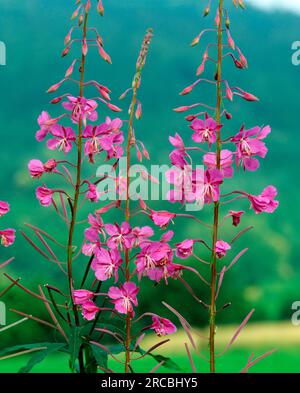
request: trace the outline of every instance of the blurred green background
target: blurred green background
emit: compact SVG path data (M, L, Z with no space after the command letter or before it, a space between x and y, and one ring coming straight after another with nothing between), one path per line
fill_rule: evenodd
M299 220L298 193L300 182L298 162L299 152L299 97L300 67L293 66L291 60L291 43L300 39L300 16L285 13L265 13L249 7L246 12L231 10L232 35L248 59L249 69L245 71L236 70L229 59L225 60L224 75L231 83L257 95L261 100L254 104L237 99L228 108L235 117L223 127L229 135L236 133L243 122L249 128L255 125L271 124L272 132L267 141L269 152L256 173L239 174L228 182L228 189L241 188L258 195L266 184L277 185L281 205L274 215L256 216L251 212L243 223L243 227L254 224L255 228L236 243L235 252L249 245L249 251L226 277L219 300L221 304L231 301L233 305L219 315L219 325L239 323L252 308L257 309L251 320L260 324L255 326L270 326L269 335L274 337L271 347L285 348L266 361L267 366L257 366L256 371L300 371L297 333L293 336L296 341L285 343L291 330L299 329L287 322L287 334L277 335L280 328L274 321L289 321L291 316L291 304L300 298L299 237L298 230ZM7 65L0 68L0 129L1 140L0 167L1 200L9 200L13 211L2 223L21 229L26 221L46 229L64 242L65 237L52 211L39 207L34 195L35 182L27 175L27 162L32 158L46 159L50 157L43 144L36 143L34 136L37 126L36 120L41 110L47 110L54 115L59 109L50 107L45 92L49 86L61 79L71 60L70 56L64 59L60 58L64 38L71 25L69 17L73 9L73 2L34 0L23 2L12 0L0 0L0 38L7 46ZM88 58L88 76L110 87L114 103L118 104L117 97L130 85L139 48L146 28L152 27L155 34L144 74L140 97L143 104L143 118L135 130L147 146L154 163L167 163L170 150L168 135L179 132L189 140L190 132L182 116L173 112L171 108L197 101L214 102L214 90L204 85L186 98L179 97L177 93L194 80L195 70L201 59L201 47L190 48L189 44L198 32L211 24L212 19L201 19L204 2L197 0L176 1L162 0L111 0L105 2L105 19L97 16L92 18L103 38L113 61L111 67L99 59L96 52ZM168 314L161 304L162 299L180 309L183 315L196 326L203 327L207 320L206 310L199 308L178 282L158 286L154 289L150 282L144 279L140 309ZM18 236L15 246L7 250L1 249L1 260L15 254L15 262L6 270L14 277L21 277L28 287L36 289L37 283L58 283L62 278L58 271L34 252L22 237ZM46 339L51 333L31 321L20 327L0 335L1 346ZM12 307L47 318L44 309L18 290L9 292L4 299L8 308ZM177 241L192 236L206 237L205 232L192 222L182 220L174 225ZM236 371L242 368L251 349L251 338L247 344L231 353L230 367L223 371ZM203 300L207 301L207 290L188 274L187 279ZM0 371L15 371L18 366L18 362L0 362ZM234 235L229 225L222 236L229 240ZM53 371L58 364L56 360L43 370ZM272 348L256 343L259 353ZM200 217L208 220L209 210L200 213ZM13 314L8 313L8 323L17 319ZM8 283L0 276L0 289Z

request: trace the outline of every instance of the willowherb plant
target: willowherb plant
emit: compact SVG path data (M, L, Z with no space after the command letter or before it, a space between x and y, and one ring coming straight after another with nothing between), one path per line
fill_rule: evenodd
M43 287L39 285L39 293L33 292L5 273L6 278L11 281L9 288L14 285L44 303L52 322L46 321L18 310L13 311L52 329L61 336L54 342L22 345L23 351L19 352L20 346L5 349L5 356L14 356L24 353L37 352L22 371L28 371L50 353L57 351L70 353L69 365L72 372L89 373L98 371L112 372L107 360L112 360L123 365L126 373L134 371L132 363L147 356L151 356L159 362L153 371L163 364L167 365L168 359L154 355L152 351L168 341L164 340L145 351L139 346L146 332L154 330L158 336L173 333L176 329L172 322L153 313L145 313L135 318L135 308L138 304L139 287L136 282L141 275L142 258L147 263L147 257L141 255L143 249L153 243L149 239L154 233L150 227L131 227L130 183L131 149L135 148L139 162L143 157L150 159L143 143L135 138L134 118L141 119L142 107L138 97L142 74L152 36L152 30L147 31L136 65L136 71L131 88L122 94L121 98L132 92L131 104L129 108L128 133L126 141L121 129L123 125L122 119L106 117L105 122L98 123L99 104L103 104L115 113L122 110L110 102L110 90L96 80L86 81L85 76L87 55L93 47L97 48L100 55L106 62L111 63L110 57L104 49L103 39L96 28L89 27L88 22L94 1L76 1L77 7L71 18L79 23L72 27L65 39L65 48L61 56L66 57L78 43L82 51L80 58L75 58L67 70L63 79L49 88L47 93L54 93L69 81L78 90L74 94L67 92L50 100L55 105L62 103L64 112L53 117L44 110L38 118L39 130L36 134L37 141L46 143L49 150L61 152L44 163L36 159L30 160L28 167L31 177L39 180L51 174L59 185L51 188L44 183L36 188L36 197L43 207L52 207L67 228L65 243L43 229L27 224L33 236L21 231L24 237L46 260L55 264L60 271L66 285L62 288L58 285L47 284ZM88 203L97 203L108 190L100 192L99 184L107 179L108 175L101 177L89 174L88 168L102 157L102 161L114 160L112 166L115 170L125 150L127 156L126 177L120 174L112 179L117 183L118 196L115 200L97 209L86 218L86 210L82 207ZM104 223L103 216L108 211L124 214L120 223ZM15 234L10 230L0 232L4 246L11 243ZM95 88L97 94L90 99L86 96L87 87ZM136 268L130 263L139 249L140 260ZM98 11L102 16L104 12L102 0L96 2ZM89 226L84 232L84 238L78 243L83 231L82 224L88 222ZM152 323L141 327L143 319L152 317ZM0 212L7 212L8 206L2 203ZM102 285L106 280L110 286L105 290ZM157 244L165 244L165 238Z
M244 125L234 136L224 123L225 119L231 121L232 115L227 108L227 102L232 102L234 97L240 97L247 101L258 101L257 97L239 87L232 86L222 73L223 62L231 58L236 68L243 70L247 67L247 61L241 50L236 44L231 35L228 11L224 9L224 0L218 0L214 22L215 26L202 30L192 42L192 46L198 45L204 35L212 34L216 36L216 40L208 44L203 53L201 62L196 73L199 78L179 94L186 95L204 83L216 88L216 105L199 102L179 107L174 110L179 113L189 111L195 108L200 108L200 112L187 115L186 119L190 124L194 146L187 146L180 135L170 136L169 141L175 149L169 154L173 168L166 173L167 180L174 188L167 194L170 202L185 205L192 203L211 210L212 223L200 221L196 214L186 214L164 211L152 217L155 224L165 227L176 217L183 216L194 220L207 228L210 240L202 238L184 240L176 245L176 254L178 258L186 259L192 257L201 265L206 266L210 274L209 278L203 277L199 266L198 275L210 291L208 305L199 299L195 292L188 283L178 276L195 300L208 311L209 321L209 357L210 371L215 372L215 356L216 314L231 304L217 306L218 295L225 275L249 248L244 248L228 263L224 263L226 255L233 247L235 241L253 227L244 228L230 239L227 222L230 218L234 228L239 226L246 211L234 209L234 205L238 200L247 199L250 203L250 208L256 213L273 213L278 205L276 187L268 186L258 195L253 195L245 191L236 190L234 184L233 191L222 194L221 189L224 182L229 181L233 184L234 164L237 169L253 172L260 166L259 159L266 156L267 150L264 140L272 129L268 126L257 126L247 129ZM191 327L181 314L172 307L166 304L178 317L187 334L196 353L203 359L203 355L198 351L190 331ZM229 349L255 310L251 310L225 349ZM210 62L216 67L212 79L202 77ZM205 260L201 255L201 250L196 249L197 245L205 246L211 254L210 261ZM247 371L249 368L268 353L254 360L252 355L243 371ZM196 369L188 344L184 344L194 372ZM210 1L204 12L204 17L210 13L212 5ZM234 6L244 8L243 1L234 1ZM204 166L194 169L199 162Z

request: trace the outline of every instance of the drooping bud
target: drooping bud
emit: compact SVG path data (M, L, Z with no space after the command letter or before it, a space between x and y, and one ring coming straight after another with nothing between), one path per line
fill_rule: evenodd
M225 116L227 120L231 120L232 118L232 114L230 112L226 111L225 112Z
M227 29L230 29L230 20L228 15L227 13L225 21L225 25Z
M193 39L193 40L190 45L192 46L196 46L199 42L200 39L200 35L199 35L197 36Z
M51 86L47 91L47 93L52 93L58 90L58 89L65 80L64 78L63 80Z
M248 63L246 58L238 47L237 46L237 50L239 54L240 59L240 63L241 63L243 68L247 68L248 67Z
M244 0L238 0L239 6L243 9L245 9L245 5L243 1Z
M233 99L233 93L228 84L226 80L225 85L226 83L226 94L227 100L228 98L231 102Z
M140 141L141 149L142 147L142 152L144 156L147 160L150 160L150 156L144 144Z
M97 83L96 85L95 83L95 85L97 89L100 93L102 97L106 100L110 101L111 99L109 94L110 92L110 90L106 87Z
M76 58L72 63L67 70L65 74L65 78L67 78L71 76L73 72L75 63L76 63Z
M180 107L175 108L172 110L178 113L183 112L184 112L190 109L190 107L188 106L182 106Z
M203 61L199 66L197 69L196 74L197 76L201 75L204 71L205 67L205 61Z
M258 98L252 94L248 92L244 91L241 96L243 96L241 97L248 101L259 101L259 98Z
M101 45L98 45L99 53L102 58L107 62L110 64L112 64L111 58L110 57L105 51Z
M72 27L65 38L64 43L64 45L67 45L71 40L71 36L73 31L73 27Z
M128 93L128 92L132 90L132 88L129 88L126 90L120 95L119 100L121 100L125 98Z
M205 10L204 8L203 16L205 17L209 15L210 11L210 6L208 6L210 5L206 6Z
M98 0L97 10L101 16L104 16L104 9L103 5L102 0Z
M71 17L72 20L76 19L82 6L83 5L79 5L79 6L74 12Z
M51 104L55 104L59 103L62 99L64 97L61 96L59 97L57 97L51 100L50 102Z
M195 115L189 115L185 117L185 120L189 122L193 121L197 116Z
M194 84L193 84L189 86L188 86L181 91L180 94L181 95L186 95L190 93L193 89L194 88Z
M234 40L233 40L231 35L229 31L230 30L227 30L227 34L228 44L234 51L235 49L235 44Z
M120 112L123 110L121 109L115 105L114 105L110 103L106 103L107 107L113 111L114 112Z
M70 44L69 46L68 46L64 49L62 53L62 57L64 57L69 53L71 46Z

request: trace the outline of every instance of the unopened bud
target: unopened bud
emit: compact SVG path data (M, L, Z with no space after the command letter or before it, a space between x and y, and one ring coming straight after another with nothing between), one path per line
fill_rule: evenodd
M247 68L248 67L248 63L246 58L240 50L241 49L237 48L239 54L240 60L241 65L242 63L243 68Z
M218 8L216 14L215 19L215 23L218 28L220 24L220 19L219 10Z
M180 95L186 95L188 94L193 90L194 86L195 85L191 85L187 87L180 92Z
M138 102L137 108L135 114L137 120L141 119L142 115L142 106L140 102Z
M226 83L226 96L231 102L233 99L233 93L229 86L227 82Z
M228 44L234 51L235 49L235 44L234 40L233 40L231 35L229 31L230 30L227 30L227 34Z
M57 91L58 89L64 81L64 80L61 81L51 86L47 91L47 93L51 93Z
M203 61L199 66L197 69L196 74L197 76L201 75L204 71L205 67L205 62Z
M67 78L71 76L73 72L75 63L76 63L76 60L74 60L67 70L65 74L65 78Z
M123 110L121 109L115 105L114 105L110 103L106 103L107 107L113 111L114 112L120 112Z
M83 21L83 14L81 14L78 19L78 26L80 27L82 25Z
M82 46L82 52L83 56L86 56L88 52L88 47L86 38L84 38Z
M210 7L208 6L204 9L203 16L205 17L209 15L210 11Z
M196 36L193 40L190 45L192 46L196 46L199 42L200 38L199 34L198 36Z
M104 16L104 8L102 2L102 0L98 0L97 10L101 16Z
M252 94L248 92L246 92L244 91L242 95L242 99L243 98L248 101L259 101L259 98L258 98Z
M174 110L174 111L179 113L182 112L189 110L191 108L188 106L182 106L180 107L172 109Z
M55 104L59 103L62 99L64 97L60 96L62 97L57 97L51 100L50 102L51 104Z
M230 20L228 16L228 14L225 20L225 25L228 30L230 27Z
M231 120L232 118L232 117L231 113L230 113L226 111L225 112L225 116L227 120Z
M110 57L105 51L101 45L98 45L99 53L102 58L107 62L110 64L112 64L111 58Z
M195 115L189 115L185 117L185 120L189 122L194 121L192 120L196 119L197 116Z
M66 45L71 41L71 37L73 29L73 27L72 27L69 32L65 38L64 43L64 45Z
M245 6L243 0L238 0L239 6L243 9L245 9Z
M64 49L62 53L62 57L64 57L69 53L71 46L70 44L69 46L68 46Z
M76 19L82 6L80 5L74 12L71 17L72 20Z

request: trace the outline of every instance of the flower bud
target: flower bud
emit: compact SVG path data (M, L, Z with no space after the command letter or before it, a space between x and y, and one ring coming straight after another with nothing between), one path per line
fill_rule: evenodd
M190 109L190 107L188 106L180 106L182 107L174 108L173 110L178 113L186 111Z
M71 40L71 36L73 31L73 27L72 27L65 38L64 43L64 45L67 45Z
M203 15L204 17L208 16L210 12L210 9L209 4L204 10Z
M186 95L188 94L193 90L194 86L195 85L191 85L187 87L180 92L180 95Z
M71 47L71 45L68 46L64 49L62 53L62 57L64 57L68 54Z
M112 64L111 58L110 57L105 51L101 45L98 45L99 53L102 58L107 62L110 64Z
M243 98L248 101L259 101L259 98L258 98L252 94L248 92L244 91L242 94L242 98Z
M86 4L85 9L86 13L88 13L91 8L91 0L88 0Z
M102 2L102 0L98 0L97 10L101 16L104 16L104 8Z
M76 19L82 6L80 5L74 12L71 17L72 20Z
M190 45L192 46L196 46L199 42L200 38L199 34L198 36L196 36L193 40Z
M231 120L232 118L231 112L230 114L228 111L225 111L225 116L227 120Z
M226 95L227 99L230 99L228 100L233 101L233 93L229 86L227 82L225 82L226 84Z
M227 34L228 44L234 51L235 49L235 44L234 40L233 40L231 35L229 31L230 30L227 30Z
M141 119L142 115L142 106L141 102L138 102L137 107L135 114L137 120Z
M201 75L204 71L205 67L205 61L203 61L197 69L196 74L197 76Z
M113 111L114 112L120 112L123 110L121 109L115 105L114 105L110 103L106 103L107 107Z
M82 52L83 56L86 56L88 52L88 47L86 38L84 38L82 46Z
M67 78L71 76L73 72L75 63L76 63L76 60L74 60L67 70L65 74L65 78Z
M58 89L64 81L64 80L61 81L51 86L47 91L47 93L51 93L57 91Z
M78 26L80 27L82 25L83 21L83 14L81 14L78 19Z

